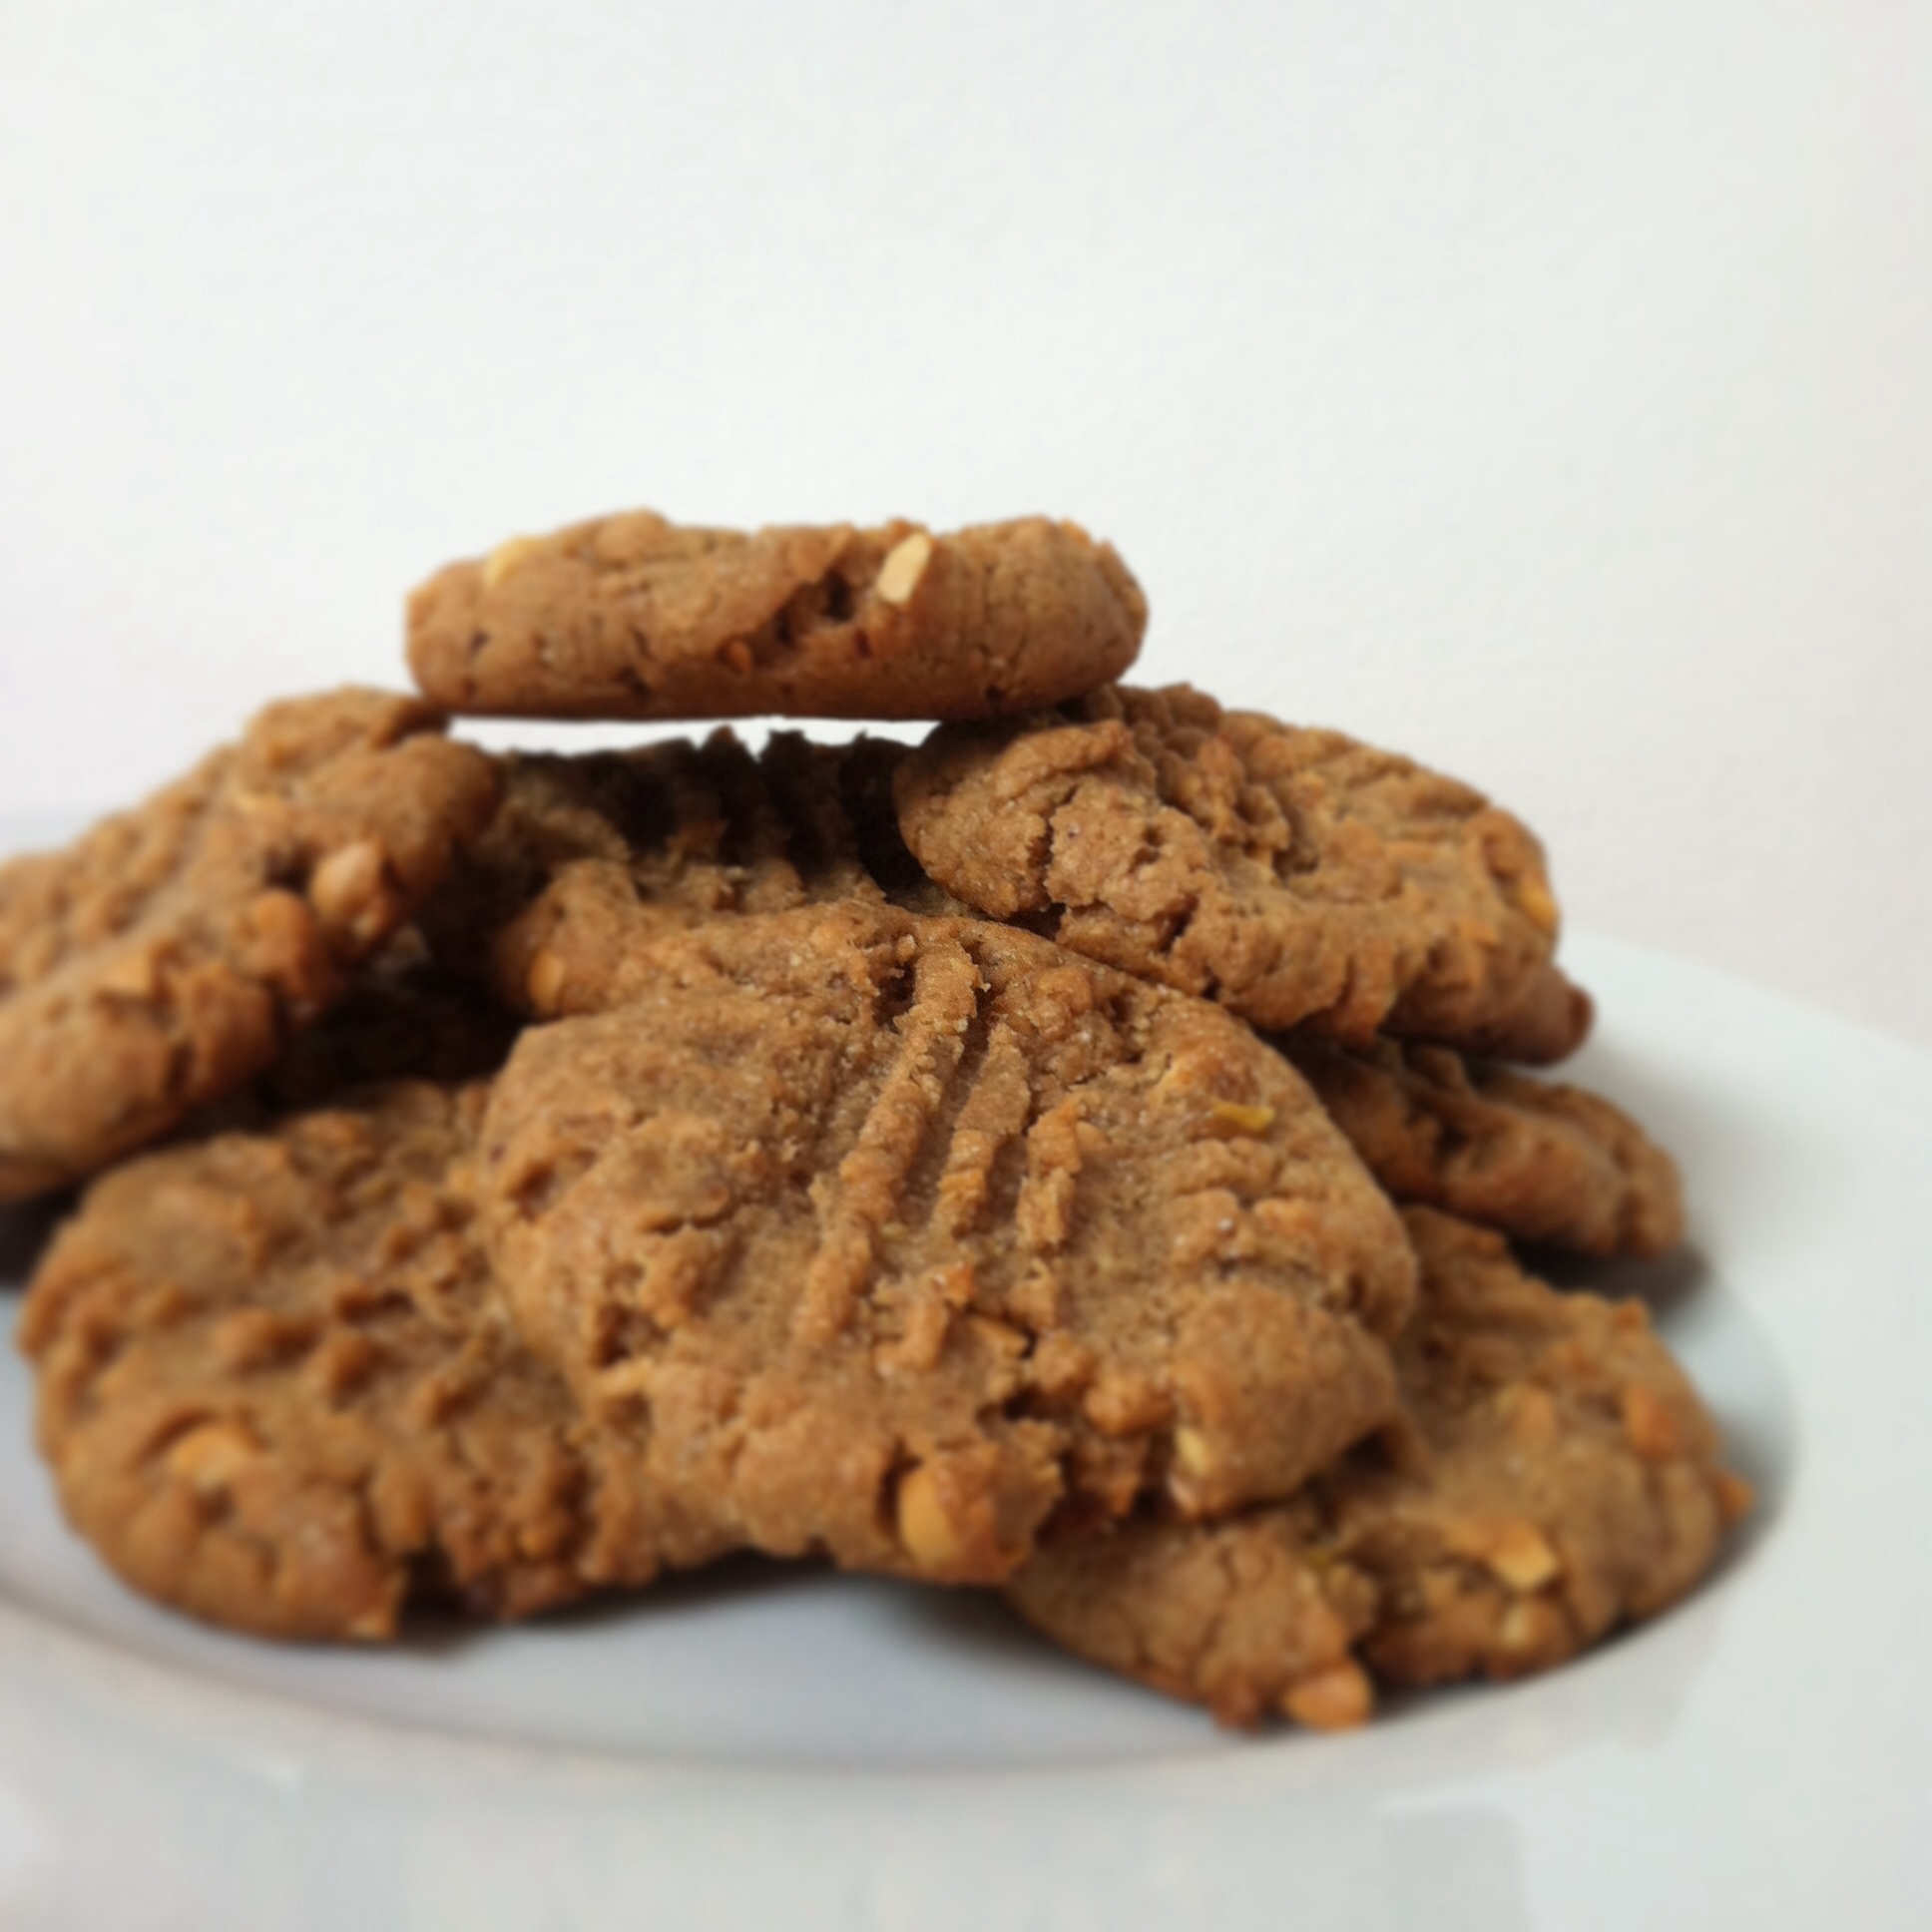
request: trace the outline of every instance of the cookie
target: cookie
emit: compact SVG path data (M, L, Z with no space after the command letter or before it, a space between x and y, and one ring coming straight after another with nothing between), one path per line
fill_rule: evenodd
M18 859L0 869L0 1199L20 1198L76 1182L251 1080L275 1060L287 1040L346 992L353 969L409 918L447 871L455 849L488 819L496 786L485 755L439 736L441 720L413 699L347 690L268 707L239 739L139 807L105 821L64 851Z
M979 718L1015 713L1078 696L1121 675L1137 656L1148 614L1144 595L1115 552L1072 524L1034 517L936 536L917 525L774 527L750 533L677 526L647 511L574 525L545 538L514 538L485 559L449 565L410 597L407 654L419 687L434 702L459 712L571 718L686 720L765 715L897 719Z
M1534 1062L1558 1059L1582 1041L1590 1003L1551 963L1559 921L1540 845L1527 828L1465 785L1331 731L1284 725L1257 714L1228 712L1185 686L1161 691L1113 690L1013 724L941 727L897 769L896 792L906 844L938 883L984 913L1029 924L1075 951L1191 993L1213 996L1259 1028L1301 1026L1349 1044L1365 1045L1379 1030Z
M1500 1066L1467 1060L1447 1049L1381 1040L1353 1050L1298 1035L1277 1039L1376 1180L1396 1202L1428 1205L1531 1243L1546 1243L1595 1256L1657 1257L1675 1248L1685 1233L1682 1184L1675 1161L1616 1106L1579 1088L1537 1080Z
M904 846L891 800L891 780L904 747L864 736L846 745L820 745L788 732L774 733L755 755L723 727L699 744L687 739L586 756L514 755L501 760L501 801L494 819L425 916L436 949L450 963L483 969L501 1001L544 1018L605 1005L599 976L651 931L687 928L725 914L776 912L849 898L888 901L928 913L964 910L929 880Z
M822 1552L843 1566L955 1582L996 1582L1016 1569L1047 1525L1118 1514L1154 1490L1192 1516L1282 1493L1395 1412L1393 1379L1382 1339L1406 1311L1414 1265L1393 1212L1288 1064L1218 1008L1147 986L1017 930L850 902L724 920L623 948L602 977L610 1008L527 1030L495 1087L484 1128L488 1246L527 1343L569 1380L585 1410L646 1434L646 1480L665 1505L774 1556Z
M1007 1593L1022 1617L1075 1653L1243 1724L1276 1710L1322 1728L1360 1722L1373 1704L1369 1676L1397 1686L1525 1675L1564 1662L1623 1622L1650 1617L1684 1595L1709 1567L1725 1528L1748 1506L1748 1488L1716 1466L1716 1431L1690 1384L1651 1329L1643 1305L1551 1290L1516 1267L1502 1238L1421 1208L1404 1214L1423 1269L1415 1316L1397 1351L1406 1425L1348 1454L1289 1501L1203 1526L1148 1522L1061 1543L1037 1556Z
M657 1525L636 1485L637 1449L618 1429L587 1430L563 1380L520 1346L478 1235L472 1180L485 1089L403 1082L286 1121L267 1134L229 1134L140 1157L95 1184L44 1259L25 1300L18 1340L38 1369L38 1436L71 1523L131 1586L160 1601L226 1627L283 1638L385 1640L412 1604L496 1617L522 1616L608 1586L645 1582L677 1539Z

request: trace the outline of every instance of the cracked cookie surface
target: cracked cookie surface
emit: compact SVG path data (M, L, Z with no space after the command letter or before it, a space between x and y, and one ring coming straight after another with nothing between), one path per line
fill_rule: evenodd
M472 1181L485 1089L403 1082L372 1089L259 1134L229 1133L142 1157L97 1182L43 1260L24 1304L19 1343L38 1369L38 1435L70 1521L129 1584L162 1602L224 1626L281 1638L388 1639L413 1603L496 1617L522 1616L608 1586L646 1582L665 1553L710 1557L658 1529L635 1482L637 1455L618 1429L587 1430L561 1377L529 1356L507 1315L477 1233Z
M0 1199L24 1197L78 1181L265 1071L293 1035L346 992L352 969L414 913L491 811L496 780L484 754L440 736L441 719L417 701L369 691L346 690L268 707L239 739L139 806L102 822L66 850L16 859L0 869Z
M624 950L602 989L611 1007L527 1030L496 1086L484 1129L489 1248L529 1345L566 1375L589 1414L622 1418L645 1435L648 1482L665 1503L774 1556L822 1551L846 1566L981 1583L1009 1575L1047 1523L1119 1514L1152 1489L1193 1515L1283 1492L1393 1413L1393 1380L1382 1339L1406 1310L1414 1264L1393 1212L1287 1064L1228 1016L1003 927L853 902L726 920Z
M1397 1202L1431 1206L1530 1243L1546 1243L1595 1256L1657 1257L1675 1248L1685 1233L1682 1183L1675 1160L1617 1106L1578 1087L1535 1079L1501 1066L1470 1061L1447 1049L1380 1040L1361 1050L1290 1035L1274 1042L1298 1068L1383 1189Z
M1253 713L1228 712L1186 686L1160 691L1113 689L1012 724L942 726L898 767L895 788L906 843L933 879L981 912L1048 931L1061 945L1188 992L1211 996L1260 1028L1298 1026L1362 1045L1380 1030L1530 1062L1559 1059L1582 1041L1590 1003L1552 964L1559 921L1540 844L1525 826L1466 785L1334 732L1287 725Z
M1473 1676L1511 1678L1560 1664L1623 1622L1649 1617L1683 1596L1710 1566L1724 1530L1748 1506L1748 1489L1716 1465L1716 1431L1692 1387L1652 1330L1643 1305L1551 1290L1515 1265L1501 1236L1420 1208L1404 1213L1422 1268L1415 1314L1396 1351L1406 1422L1356 1449L1286 1502L1203 1525L1139 1522L1043 1550L1007 1593L1023 1618L1075 1653L1244 1724L1274 1710L1323 1728L1359 1722L1372 1708L1371 1679L1423 1686Z
M1119 676L1135 659L1146 624L1146 599L1116 553L1072 524L1035 517L936 535L905 521L880 526L772 527L750 533L680 526L642 510L575 525L546 537L513 539L484 559L451 564L418 589L408 603L408 654L419 688L452 711L550 717L681 720L765 715L931 719L999 716L1074 697Z

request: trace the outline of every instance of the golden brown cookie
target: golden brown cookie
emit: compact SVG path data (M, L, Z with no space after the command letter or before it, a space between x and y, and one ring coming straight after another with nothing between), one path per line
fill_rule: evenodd
M1302 1035L1277 1039L1383 1189L1396 1201L1434 1207L1529 1242L1543 1242L1597 1256L1656 1257L1676 1246L1685 1232L1682 1186L1676 1163L1626 1113L1580 1088L1537 1080L1500 1066L1467 1060L1448 1049L1380 1040L1355 1050Z
M1363 1045L1379 1030L1531 1061L1556 1060L1582 1041L1590 1004L1552 965L1558 922L1540 844L1524 826L1465 785L1333 732L1284 725L1255 713L1230 713L1185 686L1155 692L1116 689L1012 724L943 726L898 768L895 791L909 848L939 884L986 914L1030 924L1073 950L1192 993L1212 996L1260 1028L1307 1027L1328 1037Z
M1217 1007L1147 986L1013 929L849 901L775 916L731 918L619 950L593 973L612 1008L527 1030L495 1088L485 1128L489 1248L529 1345L566 1375L587 1411L645 1434L647 1482L667 1506L772 1555L822 1551L847 1567L984 1583L1010 1574L1047 1523L1118 1514L1152 1490L1194 1516L1284 1492L1393 1412L1393 1379L1381 1339L1405 1314L1414 1266L1395 1215L1289 1066Z
M408 1605L429 1602L483 1616L518 1617L606 1586L645 1581L678 1540L655 1522L636 1486L637 1448L615 1427L587 1431L561 1378L524 1351L508 1318L477 1235L472 1179L484 1090L404 1082L284 1122L269 1134L226 1134L137 1159L96 1183L43 1261L24 1304L19 1342L38 1367L38 1433L70 1521L129 1584L160 1601L225 1626L277 1637L387 1639Z
M1075 697L1122 674L1137 655L1148 614L1141 590L1113 550L1072 524L1035 517L937 536L907 521L871 529L774 527L752 533L681 527L644 511L579 524L543 538L515 538L482 560L452 564L418 589L408 603L408 656L420 689L457 712L551 717L678 720L766 715L930 719L996 717Z
M106 820L65 851L23 858L0 868L0 1201L50 1190L83 1178L262 1073L292 1036L346 992L353 969L415 911L492 810L496 782L486 756L440 737L440 719L416 701L368 691L346 690L268 707L240 739L137 808Z
M1517 1269L1502 1237L1420 1208L1404 1214L1423 1269L1415 1316L1397 1351L1407 1425L1353 1451L1289 1501L1204 1526L1143 1522L1054 1545L1037 1556L1007 1593L1024 1618L1075 1653L1245 1724L1274 1709L1321 1728L1360 1722L1372 1705L1369 1676L1404 1686L1524 1675L1565 1661L1621 1623L1654 1615L1687 1592L1709 1566L1724 1529L1748 1505L1748 1489L1716 1466L1716 1431L1691 1387L1651 1329L1643 1305L1555 1291Z

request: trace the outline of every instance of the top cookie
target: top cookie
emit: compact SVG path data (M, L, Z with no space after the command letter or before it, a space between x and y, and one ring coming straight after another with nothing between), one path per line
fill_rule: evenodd
M938 883L983 912L1041 927L1071 949L1189 992L1209 994L1260 1028L1306 1027L1357 1046L1382 1029L1510 1059L1557 1060L1582 1041L1591 1005L1551 964L1559 920L1540 844L1524 825L1466 785L1332 731L1290 726L1255 713L1228 712L1185 685L1154 692L1112 688L1064 710L998 727L943 726L899 766L894 783L907 845Z
M678 720L767 715L897 719L968 719L1007 715L1076 697L1119 676L1136 659L1148 615L1143 593L1116 553L1071 523L1033 517L936 536L908 521L877 527L772 527L751 533L683 527L644 510L576 525L544 538L512 538L488 557L449 565L410 597L408 659L422 692L451 711L543 717Z
M413 699L347 689L268 707L241 738L138 807L105 821L64 851L21 858L0 869L0 1200L22 1198L75 1182L251 1080L274 1061L287 1038L346 992L350 966L372 954L414 911L447 870L454 848L481 829L493 805L496 778L484 754L440 737L441 718Z

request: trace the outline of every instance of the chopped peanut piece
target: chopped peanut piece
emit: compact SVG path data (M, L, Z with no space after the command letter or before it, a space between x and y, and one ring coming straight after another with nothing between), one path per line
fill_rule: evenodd
M506 540L490 553L482 567L482 579L484 590L495 590L530 556L543 547L541 540L527 536L517 536Z
M526 981L526 990L533 1009L539 1014L554 1015L559 1011L568 976L567 962L560 954L545 949L537 953L529 968Z
M1562 1611L1546 1597L1524 1597L1513 1602L1503 1618L1498 1634L1499 1646L1504 1653L1526 1661L1543 1660L1561 1654L1564 1647L1564 1631Z
M386 881L387 859L381 843L374 839L363 839L339 848L319 863L309 880L308 897L325 926L362 944L369 944L394 923L391 895Z
M933 553L933 539L923 532L916 532L903 540L888 553L881 566L875 585L876 596L889 605L902 606L910 600Z
M319 976L326 971L326 960L311 908L290 891L275 889L257 895L248 909L248 922L253 941L252 962L261 975L287 993L304 997L316 991Z
M1528 1522L1516 1522L1506 1526L1485 1555L1486 1567L1512 1590L1525 1595L1536 1591L1560 1574L1562 1565L1558 1554L1540 1530Z
M212 1422L199 1427L176 1443L165 1458L170 1472L187 1480L197 1490L207 1494L221 1490L258 1458L258 1451L254 1442L242 1431L230 1423Z
M1017 1329L1006 1323L982 1316L969 1316L968 1326L975 1337L994 1354L1009 1359L1016 1359L1027 1351L1027 1337Z
M1373 1691L1365 1673L1351 1661L1346 1659L1293 1685L1282 1697L1282 1709L1289 1717L1313 1729L1334 1730L1356 1727L1365 1722L1373 1706Z
M918 1569L941 1575L957 1568L967 1551L942 1496L937 1478L931 1467L922 1465L909 1472L898 1485L897 1518L900 1541Z
M1518 881L1516 893L1517 903L1531 923L1541 932L1554 936L1559 927L1559 910L1553 895L1541 879L1531 876Z

